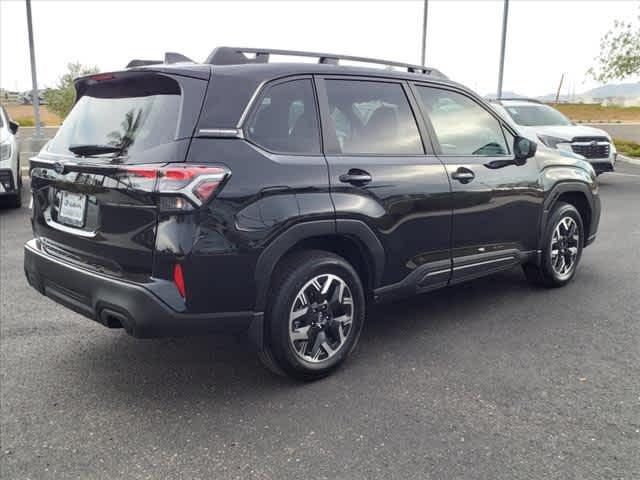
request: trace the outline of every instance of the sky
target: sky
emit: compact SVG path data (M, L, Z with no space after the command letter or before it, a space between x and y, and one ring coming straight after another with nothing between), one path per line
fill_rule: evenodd
M149 1L78 1L32 0L32 9L39 88L54 86L58 77L64 73L67 63L77 61L106 71L122 69L133 58L162 58L165 51L179 52L197 61L203 61L215 46L265 47L338 53L420 63L423 1L329 1ZM640 12L640 0L510 0L503 90L536 97L556 91L561 75L565 74L563 93L580 93L599 85L585 75L599 51L600 39L612 26L615 19L633 20ZM452 79L468 86L482 95L497 91L503 0L429 0L426 64L439 69ZM0 0L0 88L23 91L31 87L25 0Z

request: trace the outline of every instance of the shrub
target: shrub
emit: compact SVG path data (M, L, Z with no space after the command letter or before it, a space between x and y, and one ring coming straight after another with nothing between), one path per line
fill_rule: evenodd
M640 144L632 141L628 141L619 139L613 139L616 146L617 152L628 156L635 157L640 157Z
M21 117L23 118L18 118L12 119L22 127L31 127L35 126L35 119L32 117Z

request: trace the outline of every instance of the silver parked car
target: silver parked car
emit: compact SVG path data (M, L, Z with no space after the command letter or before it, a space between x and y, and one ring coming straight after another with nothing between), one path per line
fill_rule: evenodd
M596 174L613 171L617 155L616 149L609 134L601 129L575 124L560 112L552 107L536 100L524 99L501 99L492 101L492 105L503 117L511 119L518 125L522 135L547 147L580 155L592 164Z

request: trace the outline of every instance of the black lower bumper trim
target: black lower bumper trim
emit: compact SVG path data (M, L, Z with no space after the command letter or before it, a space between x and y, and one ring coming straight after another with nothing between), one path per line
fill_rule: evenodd
M603 161L601 162L591 162L591 164L597 174L599 174L607 172L612 172L614 171L614 167L612 163L608 161Z
M249 311L200 314L177 312L171 308L156 295L142 285L101 275L61 261L42 251L37 240L33 239L24 246L24 263L25 273L31 286L44 295L76 312L81 314L108 327L123 327L131 335L141 338L176 336L221 332L241 332L246 331L254 318L261 316Z
M14 181L13 174L12 170L8 169L0 169L0 183L2 186L4 191L0 192L0 195L16 194L17 190Z

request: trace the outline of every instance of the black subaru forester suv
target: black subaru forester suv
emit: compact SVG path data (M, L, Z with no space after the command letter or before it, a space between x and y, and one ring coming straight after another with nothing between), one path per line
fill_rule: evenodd
M124 71L87 76L76 80L77 102L55 137L31 162L34 238L25 245L25 270L29 283L47 297L111 328L123 328L136 338L224 331L246 331L267 367L303 380L324 376L338 367L355 347L364 324L366 308L377 302L432 290L521 265L528 279L549 287L563 286L573 278L583 250L595 238L601 211L595 174L588 162L535 146L476 94L427 67L327 54L222 47L214 50L204 64L193 64L177 54L168 54L164 62L134 61ZM318 63L273 63L276 54L316 57ZM344 60L383 64L403 71L339 65Z

